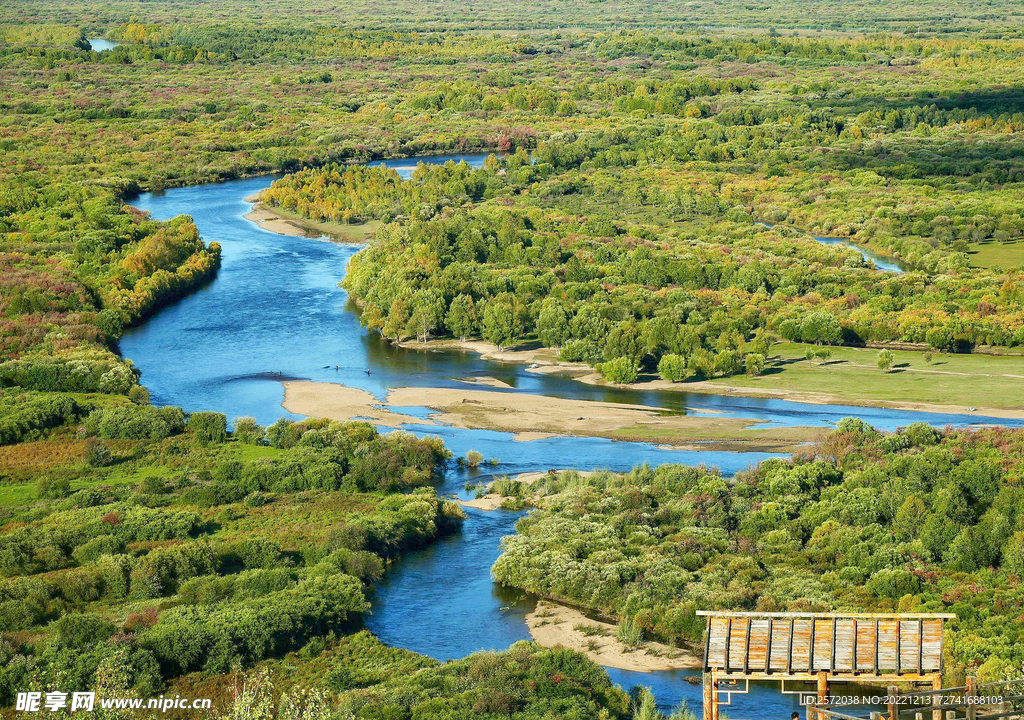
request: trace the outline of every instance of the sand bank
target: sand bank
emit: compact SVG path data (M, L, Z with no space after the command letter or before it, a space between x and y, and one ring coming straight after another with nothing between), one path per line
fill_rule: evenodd
M314 221L267 205L259 200L260 194L256 193L245 198L245 201L253 203L252 209L242 217L256 224L262 229L282 235L313 238L328 238L340 241L361 243L367 241L381 224L376 220L361 224L346 224Z
M774 451L789 452L799 443L815 439L821 434L821 429L784 427L752 430L747 428L760 420L702 415L673 415L655 407L559 398L531 394L469 389L407 387L391 389L384 404L365 391L336 384L286 380L283 407L296 414L342 420L367 419L380 425L395 427L408 423L432 424L389 408L428 407L438 411L433 420L460 428L497 430L513 433L518 440L571 435L651 442L676 448Z
M581 652L600 665L632 671L649 672L676 669L693 669L701 667L701 660L691 653L656 642L646 642L642 647L632 650L624 646L616 637L617 625L590 619L577 610L547 601L539 601L536 609L525 617L531 637L542 646L549 647L563 646ZM581 628L590 628L586 633Z
M455 378L457 381L473 385L484 386L500 389L512 389L513 386L499 379L489 376L482 376L480 377L473 377Z
M558 361L556 349L531 346L520 349L499 349L492 344L482 341L435 340L424 343L412 341L397 343L401 347L413 349L443 349L476 352L484 359L528 365L525 371L540 374L564 374L587 384L611 386L641 391L649 390L685 392L731 396L778 399L817 405L845 405L861 407L876 407L912 411L983 416L1010 419L1024 419L1024 409L1013 408L969 407L935 403L904 401L892 401L858 398L846 393L827 393L789 389L738 387L729 385L727 380L673 383L659 379L627 385L615 385L606 381L587 364Z
M699 381L676 383L660 380L655 380L618 387L626 387L633 390L675 391L730 396L777 399L816 405L844 405L860 407L875 407L910 411L978 416L1008 419L1024 419L1024 409L1016 409L981 407L971 407L923 402L872 400L861 399L844 394L787 389L736 387L717 382ZM592 385L610 385L599 374L593 372L574 378Z
M435 420L458 427L492 429L535 438L536 434L602 437L613 439L647 441L678 447L697 448L699 443L715 443L718 448L778 450L790 449L794 444L816 438L821 431L813 428L775 428L748 430L749 426L757 424L760 420L703 415L674 415L656 407L550 397L532 394L437 388L397 388L390 391L386 404L392 406L426 406L438 411Z
M302 415L345 421L355 419L366 419L378 425L396 428L407 423L431 424L430 421L391 411L381 406L380 402L369 392L339 384L304 381L286 381L282 383L285 390L285 397L282 406L290 412Z

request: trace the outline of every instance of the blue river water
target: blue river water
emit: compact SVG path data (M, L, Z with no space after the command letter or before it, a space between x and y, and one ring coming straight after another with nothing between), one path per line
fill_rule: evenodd
M340 383L370 391L382 400L388 388L403 386L467 387L456 378L494 376L513 386L507 392L525 392L564 397L645 404L685 412L715 411L772 424L826 427L847 416L860 417L880 429L893 429L917 421L958 426L984 422L1016 424L990 418L675 392L641 392L595 387L557 376L530 374L518 366L485 361L472 354L397 349L364 330L338 283L359 246L274 234L242 218L252 206L244 199L270 184L272 176L142 194L131 202L160 220L190 213L205 240L222 243L222 267L212 283L162 310L121 338L120 351L138 366L155 403L224 412L230 419L249 414L265 424L290 414L282 408L282 379L297 378ZM520 512L470 510L462 531L398 561L378 587L367 626L384 641L440 659L458 658L481 649L498 650L529 637L523 618L534 600L494 585L489 570L500 551L499 538L512 533ZM457 456L473 449L500 462L487 473L508 474L568 467L624 471L642 463L704 463L730 475L770 456L761 452L681 451L648 444L576 437L557 437L520 442L507 433L423 424L405 427L412 433L439 435ZM661 707L669 709L685 699L699 712L700 687L686 681L694 672L636 673L609 668L610 677L625 688L638 684L651 687ZM730 717L785 718L799 706L794 696L780 694L777 687L752 686L748 694L734 696ZM464 483L488 477L460 468L449 471L438 492L465 496ZM479 167L485 155L424 158L427 162L466 161ZM408 178L419 159L383 162ZM426 409L401 410L424 418Z

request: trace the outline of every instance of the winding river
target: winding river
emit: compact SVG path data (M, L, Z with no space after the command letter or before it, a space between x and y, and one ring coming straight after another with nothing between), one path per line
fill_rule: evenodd
M846 416L860 417L879 428L892 429L919 420L942 426L985 422L1019 424L979 417L673 392L636 392L596 387L555 376L526 373L521 367L491 362L457 352L423 352L393 348L362 329L338 283L358 246L279 235L259 228L242 217L252 207L243 199L272 183L273 175L139 195L132 203L160 220L190 213L204 238L223 245L222 267L213 283L161 311L123 337L120 350L138 366L155 403L224 412L230 419L247 414L267 424L284 415L282 377L336 382L370 391L382 400L388 388L402 386L467 387L455 378L494 376L510 384L513 392L657 405L682 412L714 411L784 425L827 426ZM533 607L531 599L495 586L489 575L503 536L512 533L520 512L469 510L463 531L402 559L378 586L367 626L385 642L445 660L483 649L498 650L529 637L522 617ZM457 456L473 449L500 461L489 473L511 474L577 465L581 469L604 468L623 471L642 463L707 463L730 475L769 456L765 453L673 450L648 444L576 437L557 437L518 443L507 433L423 424L405 426L411 433L439 435ZM609 669L610 677L625 688L640 684L651 687L663 709L686 699L698 710L701 688L687 681L691 671L640 673ZM729 713L734 717L785 718L798 706L794 695L781 695L775 687L752 686L748 694L734 695ZM464 161L479 166L484 155L460 155L382 162L408 178L417 162ZM490 477L452 469L437 490L466 497L465 482ZM426 408L409 408L401 411L425 418Z

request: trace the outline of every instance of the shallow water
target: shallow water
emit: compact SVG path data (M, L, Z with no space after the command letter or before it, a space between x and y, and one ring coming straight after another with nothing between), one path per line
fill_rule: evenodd
M102 38L89 38L87 41L93 51L100 52L107 50L111 50L121 45L120 43L109 41Z
M242 217L252 206L243 199L270 184L272 176L142 194L132 204L163 220L185 212L193 217L204 239L222 243L222 266L214 282L162 310L123 337L120 351L138 365L155 403L224 412L230 419L247 414L266 424L285 415L281 379L296 378L335 382L367 390L382 398L390 386L467 387L456 378L494 376L514 386L506 391L652 405L684 412L715 411L781 425L829 426L843 417L857 416L882 429L892 429L919 420L942 426L986 422L1022 424L986 418L676 392L631 391L589 386L563 377L527 373L521 366L484 361L474 354L395 349L362 329L338 283L359 246L284 236L265 231ZM494 586L489 570L500 551L499 538L513 532L519 512L470 510L462 531L397 563L377 589L367 626L386 642L442 659L460 657L480 649L499 650L529 636L522 618L532 601ZM486 472L506 474L570 467L624 471L640 463L707 463L730 475L769 456L763 453L698 452L667 449L648 444L569 436L517 443L509 433L412 424L410 432L439 435L457 456L473 449L500 461ZM688 672L633 673L610 669L610 676L625 687L640 683L651 687L663 708L687 699L699 709L700 688L685 681ZM794 696L779 694L777 686L753 686L749 694L734 696L730 717L785 718L798 706ZM481 474L451 469L438 492L466 496L463 485ZM383 162L408 178L416 159ZM439 157L481 165L485 155ZM421 407L399 410L425 419L429 411Z
M878 270L895 273L902 273L906 271L906 267L901 263L893 258L880 255L862 246L857 243L844 238L824 237L815 236L814 239L824 244L839 244L855 250L859 253L867 260L873 263Z

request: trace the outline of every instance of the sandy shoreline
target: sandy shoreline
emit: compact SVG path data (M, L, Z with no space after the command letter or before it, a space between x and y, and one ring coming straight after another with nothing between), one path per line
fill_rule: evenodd
M627 385L617 385L606 381L588 365L580 363L570 363L559 361L555 350L551 348L508 349L500 350L492 344L484 341L435 340L424 343L412 341L397 343L400 347L412 349L444 349L477 352L483 359L529 365L527 372L564 374L587 384L621 388L640 391L668 391L783 400L818 405L842 405L947 414L970 415L1007 419L1024 419L1024 409L1008 408L975 407L972 411L966 407L936 403L905 401L880 401L812 391L766 388L761 389L735 386L707 381L696 381L673 383L659 379Z
M338 384L303 381L286 381L281 383L285 390L285 398L281 405L287 410L298 414L344 421L355 419L365 419L379 425L397 428L406 423L432 424L430 421L399 413L383 408L380 403L370 392ZM311 408L316 408L319 412L306 412Z
M418 387L392 388L383 404L368 392L332 383L304 381L285 381L283 408L295 414L339 420L366 419L381 425L397 427L407 423L424 425L435 422L465 429L486 429L512 433L520 441L556 436L577 436L648 442L685 449L727 449L790 452L796 444L816 439L821 428L791 427L749 430L749 426L759 424L761 420L707 415L676 415L656 407L559 398L533 394L489 390ZM403 407L428 407L437 412L427 421L389 409Z
M256 224L262 229L279 234L296 237L319 237L320 233L315 233L302 227L297 223L292 222L269 210L265 204L257 202L250 211L242 217Z
M538 602L537 608L525 617L531 637L539 644L546 647L566 647L581 652L600 665L631 671L648 672L677 669L694 669L702 667L700 659L690 652L655 642L647 642L641 647L634 650L624 647L616 637L617 624L589 619L581 612L572 608L542 600Z
M761 422L755 418L736 418L708 415L674 415L659 407L560 398L533 394L495 392L482 390L408 387L391 389L386 403L391 406L426 406L439 412L434 417L438 422L467 429L482 428L512 433L518 437L522 433L555 435L602 437L610 439L653 441L676 447L694 448L701 442L737 443L748 448L780 449L816 437L820 430L811 428L779 428L751 431L747 427Z
M372 222L360 225L344 225L323 223L293 215L286 215L281 211L268 205L260 200L260 192L243 198L245 202L253 203L251 210L242 217L269 232L293 237L326 238L343 242L365 242L372 234L379 222Z

